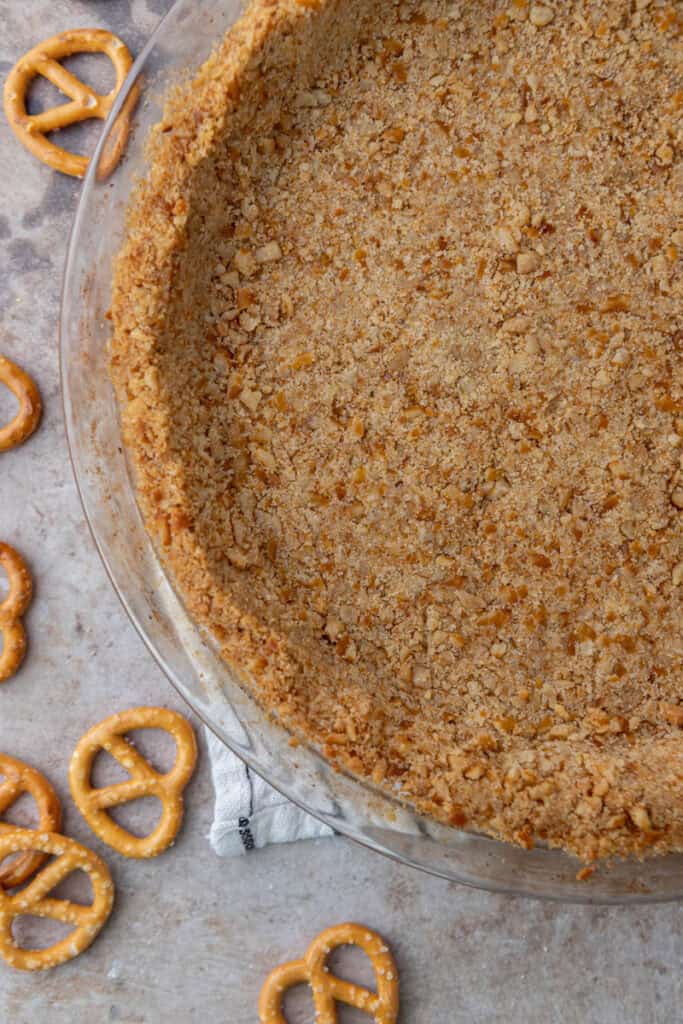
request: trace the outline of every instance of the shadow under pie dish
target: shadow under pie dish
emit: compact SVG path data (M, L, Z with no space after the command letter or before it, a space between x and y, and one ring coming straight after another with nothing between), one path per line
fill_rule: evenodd
M114 278L112 368L141 509L188 612L214 636L227 662L253 676L259 703L335 762L441 821L525 845L539 840L589 859L683 848L681 660L682 525L681 176L674 134L682 100L674 29L655 7L633 14L630 3L530 5L359 2L253 3L192 82L172 96L152 140L150 171L135 193Z

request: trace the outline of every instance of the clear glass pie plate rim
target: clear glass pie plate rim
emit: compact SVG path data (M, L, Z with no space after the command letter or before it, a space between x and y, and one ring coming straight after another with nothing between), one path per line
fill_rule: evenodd
M256 771L284 795L340 833L398 861L457 882L493 891L578 903L630 903L665 901L683 898L683 856L675 855L641 862L630 861L601 866L586 883L575 879L580 863L561 852L542 849L527 851L486 837L443 827L332 767L317 752L305 746L291 746L289 735L267 716L215 652L209 640L189 618L161 566L140 515L120 435L117 409L107 370L108 310L112 260L122 237L125 206L134 179L144 172L144 141L149 127L159 119L162 93L186 68L196 68L239 14L240 0L176 0L139 56L109 117L83 186L71 236L64 277L60 319L60 365L67 438L75 479L89 527L111 582L137 631L174 687L212 731ZM111 177L99 181L97 169L111 131L133 85L144 74L143 94L124 160Z

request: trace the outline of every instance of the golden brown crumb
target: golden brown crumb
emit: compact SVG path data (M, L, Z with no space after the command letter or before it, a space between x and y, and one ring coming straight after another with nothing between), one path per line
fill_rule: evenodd
M529 846L541 841L592 859L683 849L682 630L683 496L682 82L675 63L682 23L679 6L596 0L455 4L440 0L253 0L244 17L189 87L171 99L153 141L150 172L134 197L114 287L112 368L143 509L184 600L265 707L332 759L439 819Z

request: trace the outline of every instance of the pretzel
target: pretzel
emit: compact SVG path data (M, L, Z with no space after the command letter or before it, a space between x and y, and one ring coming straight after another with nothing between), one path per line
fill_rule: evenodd
M26 636L21 617L27 609L32 596L32 579L26 564L17 551L7 544L0 542L0 567L4 569L9 579L9 594L0 604L0 633L3 643L3 648L0 657L0 684L15 674L22 662L26 651Z
M359 924L348 923L330 927L315 938L301 960L294 961L275 968L267 978L260 995L258 1010L261 1024L288 1024L282 1012L282 1001L285 992L295 985L307 982L311 986L316 1014L316 1024L337 1024L336 1002L345 1003L374 1016L375 1024L394 1024L397 1018L399 1001L398 974L391 954L380 936ZM358 945L368 956L374 968L377 984L377 993L339 978L329 972L326 962L333 949L346 944Z
M106 119L132 65L132 57L124 43L111 33L97 29L78 29L59 34L38 44L19 60L10 73L5 85L4 95L6 116L14 132L25 147L43 162L60 172L77 177L83 177L89 164L89 158L71 153L46 139L49 133L92 118ZM111 92L103 96L81 81L60 63L62 59L82 52L106 54L113 63L116 73L116 85ZM44 76L72 101L33 115L28 114L26 104L29 87L36 76ZM127 112L125 121L128 125L134 102Z
M174 839L179 829L183 814L183 791L194 771L197 755L196 740L192 727L181 715L164 708L141 707L116 714L90 729L80 740L72 756L69 773L72 797L91 828L102 840L122 855L133 858L151 858L164 851ZM142 728L159 728L169 732L176 742L177 751L175 764L168 774L159 774L123 735L129 731ZM162 815L157 827L146 837L138 838L116 823L106 811L111 808L147 795L157 797L162 805ZM91 769L99 750L104 750L116 759L131 775L130 780L100 788L93 788L90 781Z
M29 794L37 804L39 818L37 828L41 832L58 832L61 824L61 807L55 792L46 778L32 767L7 755L0 753L0 776L4 776L4 781L0 783L0 816L25 793ZM32 851L23 853L4 865L0 862L0 887L11 888L21 885L29 879L47 858L44 854ZM0 821L0 835L16 830L13 825Z
M112 910L114 898L114 885L107 865L92 851L73 840L54 833L38 833L32 830L17 829L0 835L0 859L20 851L37 851L45 855L53 855L56 859L41 870L23 890L11 895L0 888L0 955L10 965L21 970L34 971L55 967L79 955L92 943L106 922ZM23 949L13 940L12 927L15 918L27 914L56 920L74 925L74 931L50 947L40 950ZM92 885L93 901L90 905L82 905L65 899L50 898L49 893L74 871L83 870L88 876Z
M10 389L20 404L20 410L11 422L0 428L0 452L14 448L29 438L38 425L42 411L42 405L39 393L35 384L29 376L8 358L0 355L0 381Z

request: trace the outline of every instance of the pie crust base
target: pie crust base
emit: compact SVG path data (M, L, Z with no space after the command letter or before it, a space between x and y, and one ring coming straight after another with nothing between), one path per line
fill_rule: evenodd
M112 370L143 514L184 603L263 707L334 762L441 821L528 846L540 841L590 859L683 850L683 609L683 294L680 253L683 249L681 6L587 2L541 4L431 0L255 0L191 83L176 89L151 140L149 173L134 194L114 280Z

